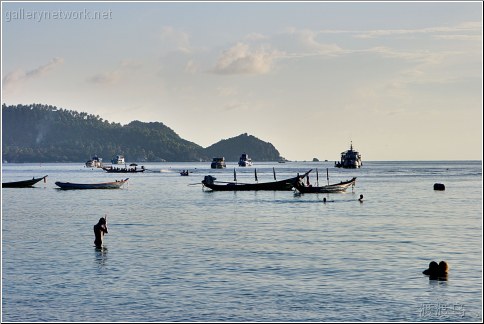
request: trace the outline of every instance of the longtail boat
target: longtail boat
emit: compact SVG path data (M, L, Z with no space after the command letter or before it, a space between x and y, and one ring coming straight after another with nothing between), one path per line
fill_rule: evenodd
M62 189L116 189L120 188L123 184L127 182L129 178L126 178L126 179L118 181L117 180L113 182L95 183L88 184L82 183L59 182L54 183Z
M44 182L47 176L46 174L46 176L38 178L34 178L34 176L32 179L28 180L19 181L2 183L2 188L20 188L31 187L38 182L44 179Z
M346 191L347 187L354 186L356 181L356 177L354 177L350 180L341 182L340 183L332 184L324 186L315 186L307 185L302 181L298 181L295 186L295 187L299 192L304 193L335 193L342 192Z
M227 182L217 181L214 177L209 175L204 177L204 180L202 180L202 185L211 189L214 191L255 191L259 190L278 191L291 191L299 180L307 175L311 170L302 175L282 180L272 182L260 183L241 183L236 181L232 182Z
M146 170L143 165L140 169L139 169L135 167L133 168L122 168L114 167L110 166L112 167L103 167L102 169L107 172L110 173L136 173L143 172Z

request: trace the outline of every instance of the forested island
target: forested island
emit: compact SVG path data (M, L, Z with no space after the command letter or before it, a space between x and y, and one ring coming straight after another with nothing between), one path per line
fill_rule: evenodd
M237 161L242 153L248 153L254 161L277 161L283 159L277 149L271 144L246 133L229 139L224 139L206 148L182 138L167 126L160 122L149 122L133 121L126 125L107 121L97 115L60 108L54 106L38 104L24 105L8 105L2 104L2 161L15 163L36 162L85 162L95 155L102 157L108 162L113 156L120 154L125 156L126 161L147 162L182 162L211 161L213 157L222 156L228 161Z

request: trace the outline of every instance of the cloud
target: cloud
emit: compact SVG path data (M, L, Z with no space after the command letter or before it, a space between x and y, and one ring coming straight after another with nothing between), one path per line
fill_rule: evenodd
M142 67L143 63L137 60L131 59L125 59L121 61L120 65L122 68L137 69L141 67Z
M166 26L162 28L161 37L164 46L169 50L173 50L180 51L186 53L191 53L192 51L189 34L185 32L176 29L171 26Z
M272 66L273 61L280 53L274 50L270 50L266 48L262 47L255 49L251 48L248 44L240 42L235 45L221 54L211 72L218 74L264 74L269 72Z
M24 71L20 69L15 70L7 74L3 79L3 86L7 88L12 86L17 83L30 80L41 77L45 75L50 71L54 69L58 66L63 64L65 60L56 56L47 63L36 68L28 71Z
M121 76L119 71L115 71L100 73L88 78L88 82L96 84L113 84L119 81Z
M103 84L107 85L116 83L121 80L124 75L128 73L134 73L132 72L139 69L142 67L142 63L136 60L128 59L123 59L119 64L114 70L106 72L102 72L94 75L88 78L87 81L94 84Z
M450 27L444 26L432 27L416 29L398 29L376 30L372 30L361 32L353 32L356 38L375 38L389 36L409 35L424 34L428 34L433 35L438 38L442 38L443 35L447 35L450 37L455 33L462 38L464 32L471 40L475 39L472 36L481 35L482 27L482 22L463 22L463 23Z
M383 46L377 46L368 49L359 51L360 52L365 52L377 54L382 57L389 58L394 58L406 61L412 61L421 63L434 64L442 62L445 57L452 55L458 54L458 52L454 52L446 51L437 52L426 50L404 51L393 50L393 49Z
M186 73L193 74L197 73L199 70L198 64L194 61L190 59L186 64L184 70Z
M336 44L330 43L324 43L317 40L317 38L321 32L304 29L306 30L291 30L289 34L299 44L302 49L307 52L304 53L314 55L314 54L334 56L340 54L344 52L342 48ZM307 53L308 50L311 53ZM303 57L304 55L299 54Z

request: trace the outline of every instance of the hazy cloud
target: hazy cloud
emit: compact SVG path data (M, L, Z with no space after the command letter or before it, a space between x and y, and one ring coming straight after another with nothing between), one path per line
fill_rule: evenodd
M190 53L192 50L190 43L190 38L188 33L181 31L176 29L171 26L166 26L162 28L161 37L164 46L169 50L175 50L180 51L186 53Z
M316 40L320 34L318 31L306 30L292 30L290 33L300 45L303 49L307 51L309 50L311 54L330 55L334 55L341 54L344 52L342 48L336 44L332 43L327 43Z
M3 79L3 83L4 87L8 87L13 85L15 83L29 80L37 78L43 76L56 67L63 64L64 60L61 58L56 57L51 59L48 63L40 66L34 69L28 71L24 71L20 69L15 70L7 74Z
M119 71L112 71L110 72L100 73L88 78L88 82L96 84L113 84L117 82L120 78L121 76Z
M198 64L194 61L190 59L185 65L185 67L184 71L187 73L193 74L198 72L199 70Z
M141 68L143 64L139 61L131 59L123 59L119 64L114 70L106 72L102 72L94 75L88 78L87 81L94 84L112 84L116 83L121 80L124 75L128 73L132 73L133 71Z
M251 48L248 44L239 42L228 50L224 51L218 59L214 67L211 71L218 74L264 74L270 71L274 58L278 55L277 51L268 49L263 47L260 47L256 49Z
M467 36L475 36L477 32L480 35L482 32L482 22L465 22L451 27L445 26L432 27L415 29L398 29L376 30L371 30L363 32L354 32L356 38L374 38L388 36L408 35L421 34L435 34L436 37L442 37L442 35L447 35L452 36L452 34L456 33L461 35L466 32L468 33Z
M132 59L125 59L121 61L120 65L122 68L137 69L142 67L143 63L140 61L139 61Z

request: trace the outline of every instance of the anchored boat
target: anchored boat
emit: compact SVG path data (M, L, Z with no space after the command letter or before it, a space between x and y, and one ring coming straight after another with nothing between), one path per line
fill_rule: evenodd
M119 188L127 182L129 178L126 178L126 179L118 181L117 180L113 182L95 183L82 183L60 182L56 182L54 183L58 186L62 189L117 189Z
M249 158L248 154L244 153L243 153L239 159L238 165L242 167L251 166L252 166L252 160L253 159Z
M31 187L38 182L42 180L44 180L44 182L47 175L46 176L38 178L33 178L29 180L26 180L11 182L2 183L2 188L22 188Z
M211 168L214 169L220 168L224 168L226 167L225 158L223 157L214 157L211 164Z
M262 183L241 183L236 181L230 182L216 181L216 178L210 175L204 177L204 180L202 180L202 185L211 189L214 191L255 191L259 190L282 191L290 191L294 188L296 184L300 179L305 177L311 170L302 175L303 176L298 175L294 177L282 180L270 182Z
M335 162L335 167L350 168L360 168L362 165L361 154L357 151L353 149L352 143L351 141L350 148L350 149L341 153L341 157L340 162Z

